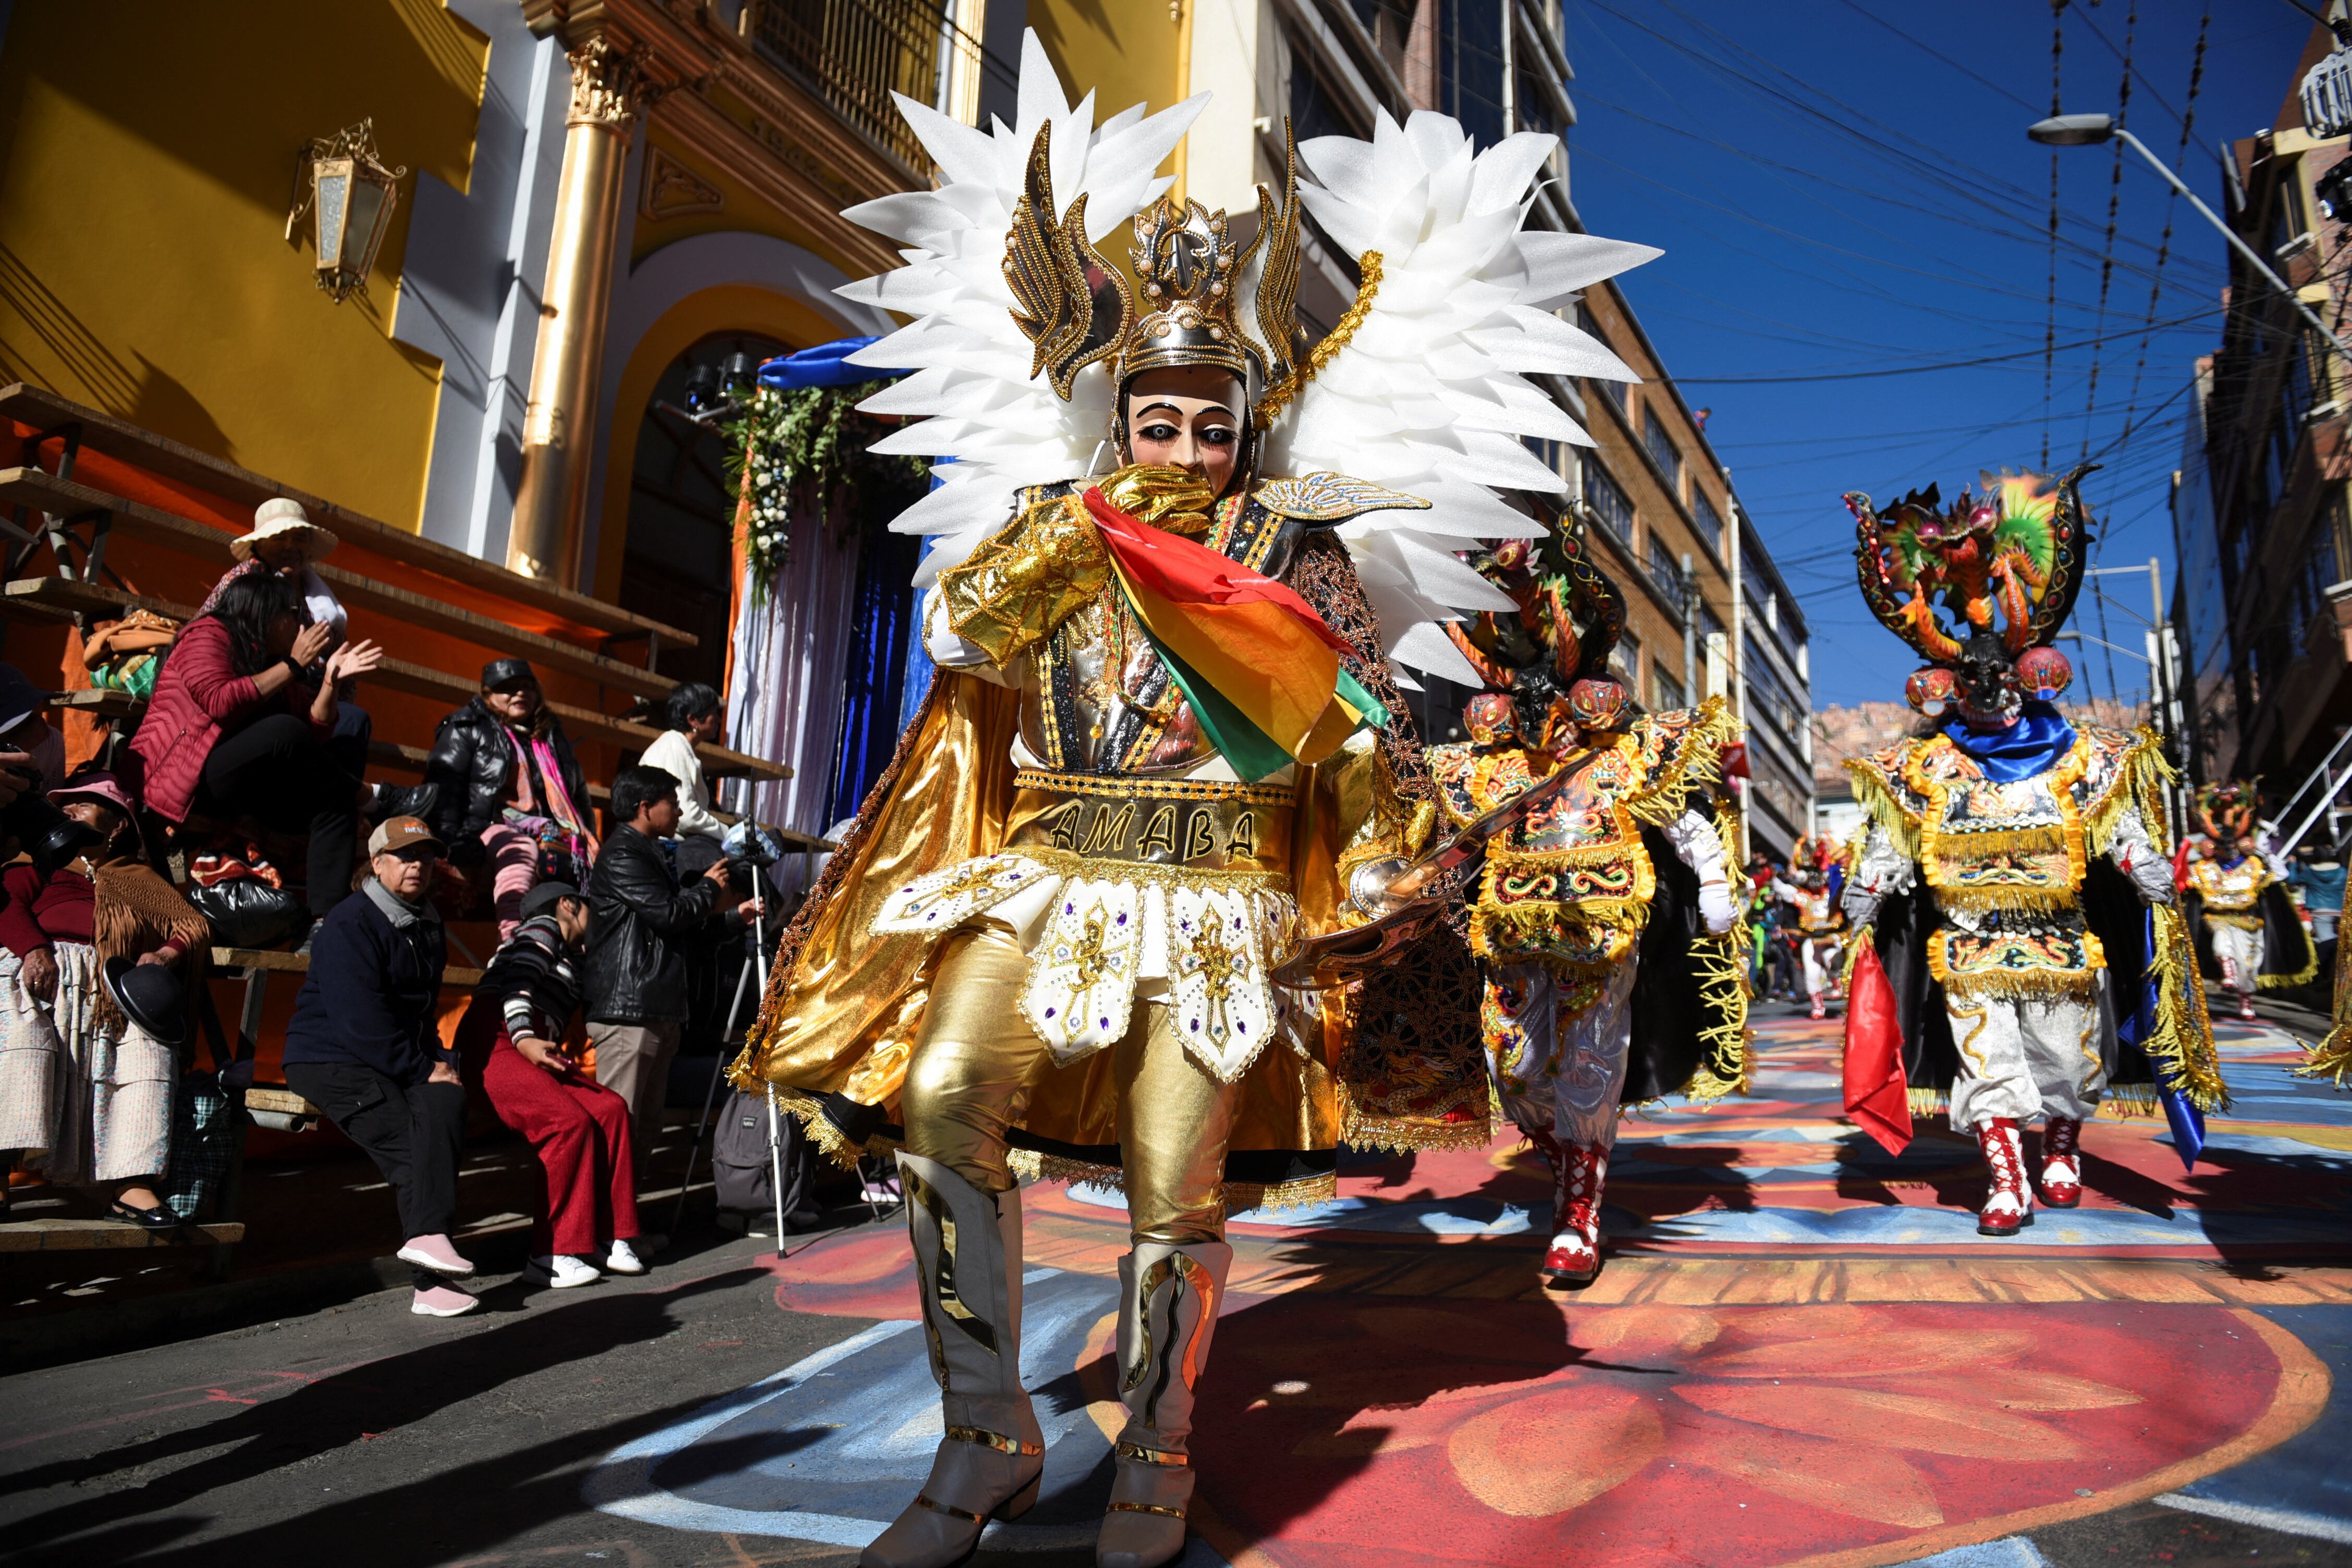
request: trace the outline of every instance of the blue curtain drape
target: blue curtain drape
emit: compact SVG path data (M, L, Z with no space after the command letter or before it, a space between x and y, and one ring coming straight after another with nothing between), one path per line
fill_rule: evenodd
M918 627L908 638L897 730L901 733L917 717L933 679L935 668L927 652L919 631ZM928 557L937 541L932 535L919 538L920 551L918 561Z
M915 657L921 657L919 638L912 636L915 596L910 581L919 558L919 539L873 527L864 534L854 595L854 617L839 745L835 762L828 823L852 816L893 755L901 727L911 647Z

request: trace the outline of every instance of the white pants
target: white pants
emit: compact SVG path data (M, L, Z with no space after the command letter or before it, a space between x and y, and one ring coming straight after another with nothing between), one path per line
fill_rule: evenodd
M2258 990L2259 978L2265 953L2265 936L2262 929L2249 929L2209 920L2207 924L2226 988L2249 996Z
M2030 1124L2036 1117L2082 1119L2093 1114L2106 1088L2096 998L2062 994L2044 999L1948 996L1947 1006L1960 1067L1950 1094L1950 1125L1971 1131L2001 1117Z
M1541 964L1516 964L1490 970L1485 990L1483 1018L1499 1101L1507 1116L1524 1131L1552 1135L1563 1143L1612 1146L1627 1068L1631 1027L1630 996L1636 969L1630 955L1611 973L1592 1004L1562 1018L1559 981Z

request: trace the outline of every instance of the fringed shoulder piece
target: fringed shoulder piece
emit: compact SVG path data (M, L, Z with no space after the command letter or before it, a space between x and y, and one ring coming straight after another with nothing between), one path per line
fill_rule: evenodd
M1885 830L1899 852L1916 859L1923 816L1927 804L1907 784L1908 763L1920 742L1912 737L1875 752L1846 760L1844 766L1853 783L1855 797L1866 818Z
M2309 1047L2306 1063L2294 1070L2296 1076L2330 1079L2339 1089L2347 1088L2347 1078L2352 1078L2352 963L2347 963L2347 952L2352 952L2352 944L2339 944L2333 985L2332 1026L2324 1038Z
M2168 853L2171 846L2164 786L2178 776L2162 754L2160 740L2152 729L2143 726L2128 732L2095 725L2084 725L2078 730L2091 751L2088 763L2075 791L2089 850L2095 855L2106 852L2116 826L2126 809L2137 811L2155 847Z
M1720 695L1709 697L1698 708L1652 715L1637 722L1635 734L1641 752L1643 784L1623 802L1634 818L1657 826L1669 824L1683 815L1692 790L1708 787L1720 780L1723 752L1738 739L1740 726Z

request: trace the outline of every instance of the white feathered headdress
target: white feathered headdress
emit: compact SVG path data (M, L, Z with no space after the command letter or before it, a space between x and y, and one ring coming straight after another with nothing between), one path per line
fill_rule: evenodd
M1639 379L1609 350L1554 313L1580 289L1660 254L1648 246L1524 229L1531 183L1558 139L1520 132L1479 154L1453 118L1423 110L1401 127L1383 113L1370 142L1332 136L1302 143L1297 153L1318 184L1301 184L1297 195L1331 240L1358 262L1367 280L1346 323L1274 390L1288 395L1260 437L1260 474L1341 473L1426 500L1429 510L1370 512L1340 526L1395 664L1473 686L1479 681L1441 623L1512 605L1453 553L1478 540L1537 536L1542 527L1497 498L1496 489L1565 493L1569 483L1526 447L1530 439L1591 445L1590 438L1528 374ZM913 318L908 325L850 357L861 364L914 372L861 405L866 412L919 418L875 449L939 458L940 485L891 526L938 539L917 580L925 586L1007 521L1017 488L1090 473L1109 428L1114 393L1109 365L1099 359L1075 373L1066 400L1041 374L1031 338L1016 322L1005 261L1034 149L1045 131L1055 201L1083 205L1083 240L1090 247L1160 199L1171 183L1154 173L1208 101L1204 93L1149 118L1138 105L1094 127L1092 93L1072 108L1034 31L1024 37L1016 124L981 132L901 96L899 109L938 166L940 187L865 203L844 215L905 245L908 266L843 288L844 296Z

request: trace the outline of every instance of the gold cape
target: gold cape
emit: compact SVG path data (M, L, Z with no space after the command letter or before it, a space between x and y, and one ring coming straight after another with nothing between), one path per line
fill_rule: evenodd
M930 870L998 850L1013 804L1021 693L963 672L942 669L849 831L785 934L760 1014L730 1077L742 1089L772 1084L819 1145L842 1164L894 1149L902 1132L897 1102L927 1010L931 967L941 947L924 934L874 933L871 921L889 894ZM1456 926L1439 926L1349 996L1327 996L1318 1049L1268 1048L1243 1078L1225 1173L1234 1208L1315 1203L1332 1194L1335 1144L1402 1149L1484 1147L1491 1135L1486 1071L1478 1031L1476 971ZM1026 1175L1118 1182L1111 1051L1046 1070L1013 1134L1015 1169ZM1334 828L1312 768L1301 767L1291 870L1304 935L1333 928L1341 902ZM1307 594L1335 629L1366 647L1370 615L1336 541L1328 551L1304 550ZM1400 794L1428 797L1415 743L1393 743ZM1410 729L1383 669L1369 658L1350 666Z

